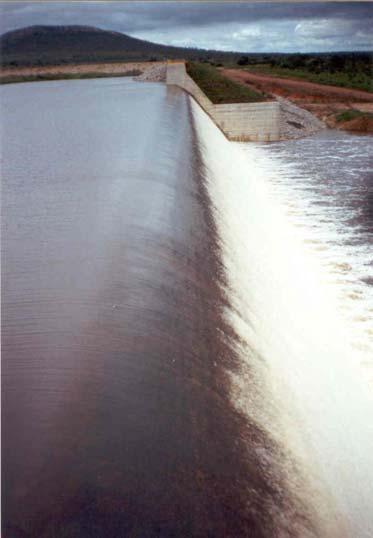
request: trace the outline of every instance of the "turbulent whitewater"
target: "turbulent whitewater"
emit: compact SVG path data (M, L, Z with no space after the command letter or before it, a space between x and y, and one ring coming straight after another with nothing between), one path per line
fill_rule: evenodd
M296 158L282 145L256 146L228 142L201 109L183 91L160 84L142 84L129 80L109 79L11 85L1 88L2 128L3 319L2 336L3 364L3 532L6 536L45 538L68 536L253 537L369 537L372 533L372 397L368 375L371 340L366 320L370 306L363 290L339 277L350 264L350 282L356 278L355 255L348 261L345 246L337 253L312 227L313 212L304 212L311 173L296 170ZM364 272L360 286L369 286L369 279ZM356 252L366 260L361 243Z
M371 266L369 256L372 227L371 208L372 184L366 154L355 156L362 168L363 184L343 189L344 218L357 220L361 211L365 213L356 230L330 218L331 212L342 212L343 208L333 208L333 202L322 189L322 166L317 167L311 149L309 158L314 168L304 170L304 161L297 162L297 153L288 149L285 144L261 146L228 143L195 105L194 112L204 145L203 152L209 171L209 190L214 206L228 280L230 298L238 315L227 314L242 337L260 354L275 412L279 411L284 430L276 432L302 464L310 490L302 492L319 515L322 536L372 536L373 518L371 513L373 460L372 393L370 387L373 351L370 322L373 306L370 284ZM304 210L313 203L308 191L316 168L320 185L316 207L328 207L331 232L322 223L321 212ZM336 160L340 149L342 159L348 145L353 144L353 137L335 135L336 141L330 140L330 151ZM251 403L240 376L236 379L240 406L249 410ZM314 147L318 142L312 139L290 143ZM347 265L351 270L349 280L339 275ZM356 146L367 145L370 141L357 139ZM357 306L352 302L358 294L361 303ZM360 207L355 199L360 186ZM328 143L327 136L320 141L320 146ZM329 170L329 180L327 188L333 189ZM269 430L274 433L273 422L269 422ZM335 181L343 184L343 178L337 176Z

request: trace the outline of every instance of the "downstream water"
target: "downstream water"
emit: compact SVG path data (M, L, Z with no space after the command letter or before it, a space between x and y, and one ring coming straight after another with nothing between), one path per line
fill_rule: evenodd
M321 136L305 141L259 146L229 143L185 93L159 84L141 84L130 80L106 79L2 86L2 306L3 534L7 537L229 537L370 537L372 530L373 467L372 396L368 381L370 336L367 318L371 308L368 248L372 222L364 139L340 135ZM348 151L354 166L328 167L329 156L338 157L338 150ZM340 170L334 186L329 171Z
M353 135L336 131L326 131L310 138L258 147L263 156L263 165L276 170L276 175L268 170L273 197L282 203L292 224L300 230L304 242L308 244L321 262L338 297L339 310L355 333L356 346L366 349L370 357L363 365L366 369L365 374L373 385L373 211L373 170L372 137Z
M308 492L301 493L315 509L321 524L320 536L356 536L369 538L373 532L372 499L373 449L373 426L370 420L373 410L370 370L372 363L371 333L367 330L366 321L352 312L349 294L353 294L355 282L360 279L368 294L362 301L365 314L371 318L372 304L369 300L369 266L367 252L370 247L371 213L367 208L371 186L367 169L360 177L357 173L339 181L345 187L344 202L348 208L353 207L356 225L351 226L350 237L355 236L354 249L342 244L344 258L352 265L363 265L364 280L357 276L346 282L330 268L330 260L333 256L333 225L329 231L326 221L318 223L316 209L307 212L301 210L315 199L308 195L307 186L317 185L322 190L323 176L330 168L327 148L323 150L324 159L318 168L307 166L307 155L317 155L316 147L328 144L323 134L308 141L314 148L308 152L306 141L273 145L229 144L195 106L194 110L208 169L207 182L222 245L222 253L228 276L230 299L235 311L229 315L237 331L263 358L263 376L272 399L264 411L257 405L254 413L279 441L283 440L306 473ZM252 404L240 376L234 380L238 405L249 414ZM344 196L335 194L335 200L328 198L326 204L334 216ZM331 135L331 153L336 155L339 136L343 152L343 135ZM322 246L323 257L308 239L316 227L317 244ZM332 168L342 177L349 164ZM364 144L367 151L369 139L356 139L356 145ZM334 226L342 228L348 225L335 217ZM298 184L294 173L287 175L288 169L295 170L297 165L299 179ZM356 192L360 192L361 210L356 202ZM344 135L350 146L355 138ZM279 422L283 425L279 431L273 426ZM267 416L272 406L272 416ZM334 189L338 193L338 182Z

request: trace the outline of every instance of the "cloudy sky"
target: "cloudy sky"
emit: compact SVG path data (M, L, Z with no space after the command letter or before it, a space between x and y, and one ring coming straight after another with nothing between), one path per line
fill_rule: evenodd
M82 24L121 32L154 42L181 46L252 52L270 51L301 52L345 50L373 50L372 32L373 24L373 2L201 2L157 1L139 2L106 1L66 2L45 1L41 2L0 2L0 33L26 26L42 24L59 25Z

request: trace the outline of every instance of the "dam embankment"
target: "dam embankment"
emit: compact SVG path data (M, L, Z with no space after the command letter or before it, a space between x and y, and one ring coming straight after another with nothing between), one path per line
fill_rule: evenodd
M149 80L153 80L151 73L160 74L159 80L163 80L170 85L175 85L182 88L191 95L212 120L221 130L229 140L238 141L250 141L269 142L281 140L297 139L311 135L321 130L325 129L326 125L311 113L282 97L278 97L270 101L247 103L213 104L201 89L189 75L183 62L168 62L166 66L149 70ZM147 71L139 79L147 80Z
M168 62L167 69L166 83L170 85L176 85L182 88L190 94L230 140L240 140L269 141L278 140L280 136L280 104L276 101L269 102L251 103L213 104L199 87L187 73L183 62Z
M253 409L248 416L232 402L232 376L240 370L240 349L246 345L226 316L231 308L216 225L206 184L202 151L192 118L188 96L177 88L108 79L92 81L47 82L41 85L21 84L1 88L1 106L5 118L3 133L3 323L2 340L3 362L3 431L2 454L3 532L5 536L48 538L62 536L236 537L306 536L311 532L310 513L291 493L282 463L285 451L257 419ZM260 377L255 368L255 354L247 347L250 398L262 401Z

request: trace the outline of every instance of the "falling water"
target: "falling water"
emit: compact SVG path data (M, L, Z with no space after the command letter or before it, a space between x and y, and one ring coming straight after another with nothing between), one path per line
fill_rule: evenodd
M229 143L197 106L192 106L203 150L204 161L208 170L208 189L213 203L228 280L228 292L235 311L227 314L243 340L251 345L262 358L272 407L278 410L283 431L275 431L274 421L266 421L266 427L282 441L308 472L309 490L304 493L325 525L323 535L369 537L373 532L373 515L371 510L373 495L373 428L371 420L373 405L369 382L361 365L372 360L369 336L356 319L348 324L340 308L341 299L337 285L333 285L333 273L304 239L304 229L296 226L288 214L288 206L273 185L283 185L286 172L278 166L279 158L272 160L271 145L266 148ZM237 405L250 410L250 396L246 394L244 384L239 376L234 380L237 387Z

